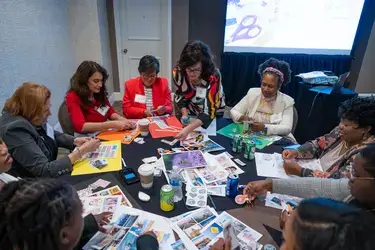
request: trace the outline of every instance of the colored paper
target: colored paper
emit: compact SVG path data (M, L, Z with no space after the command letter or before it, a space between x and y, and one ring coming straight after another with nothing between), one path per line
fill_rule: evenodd
M111 130L105 131L97 135L96 138L98 139L110 141L111 140L120 140L122 144L130 144L140 133L139 127L136 127L138 128L134 130L120 131L115 131ZM125 140L125 136L131 136L131 139L129 140Z
M165 116L161 117L153 117L149 119L151 120L150 127L150 132L152 137L154 138L158 138L171 137L175 136L179 133L178 129L179 129L182 129L182 125L178 119L174 116ZM172 129L168 128L163 129L159 127L158 122L159 124L159 121L155 122L153 119L160 120L167 124L170 127L172 127ZM172 131L174 126L177 130L176 131Z
M232 139L234 135L239 134L243 136L243 141L246 142L250 140L251 140L255 143L255 147L258 149L262 149L267 146L280 139L282 138L279 136L269 136L256 132L248 134L244 134L244 131L243 124L236 123L232 123L219 130L217 133Z
M115 158L107 158L108 165L100 169L94 167L90 164L89 159L85 159L78 162L74 164L72 173L71 174L72 176L77 175L91 174L108 172L117 171L121 169L122 169L121 152L121 143L118 139L117 141L109 141L101 142L101 144L117 145L117 149L118 151L116 154Z

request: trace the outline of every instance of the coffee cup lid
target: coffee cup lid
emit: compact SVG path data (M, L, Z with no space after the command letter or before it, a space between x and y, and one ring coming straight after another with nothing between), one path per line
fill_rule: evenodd
M150 123L151 122L147 119L141 119L140 121L139 119L139 124L142 125L146 125Z
M141 171L143 174L148 173L153 173L154 171L154 166L150 164L141 164L143 165L139 166L138 171L141 175Z

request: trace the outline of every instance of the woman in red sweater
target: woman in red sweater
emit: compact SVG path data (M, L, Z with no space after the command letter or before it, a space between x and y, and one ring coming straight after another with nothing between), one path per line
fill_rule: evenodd
M147 55L140 59L138 70L141 76L129 80L125 82L125 92L123 98L123 102L122 106L125 117L132 119L136 119L158 115L171 114L173 110L171 99L171 92L169 88L167 79L158 77L159 69L160 65L158 60L153 56Z
M108 77L107 71L97 63L92 61L84 61L79 66L76 72L72 77L70 81L70 89L67 94L65 100L73 125L75 132L79 134L87 134L109 129L125 130L134 127L134 123L118 115L109 102L107 97L108 95L105 84Z

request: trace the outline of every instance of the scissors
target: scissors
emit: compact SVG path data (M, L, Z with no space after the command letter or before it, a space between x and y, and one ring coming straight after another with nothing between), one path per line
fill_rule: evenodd
M232 42L239 40L246 39L251 39L255 38L261 34L262 28L260 25L256 24L257 20L257 16L255 15L246 15L242 20L235 31L232 35L232 38L233 36ZM256 33L252 32L250 31L253 31L256 30ZM254 34L249 34L250 32Z

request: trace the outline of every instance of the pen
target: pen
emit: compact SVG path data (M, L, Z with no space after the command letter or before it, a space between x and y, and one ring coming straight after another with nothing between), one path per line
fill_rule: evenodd
M127 166L125 163L124 159L122 157L121 159L124 167L126 168Z

